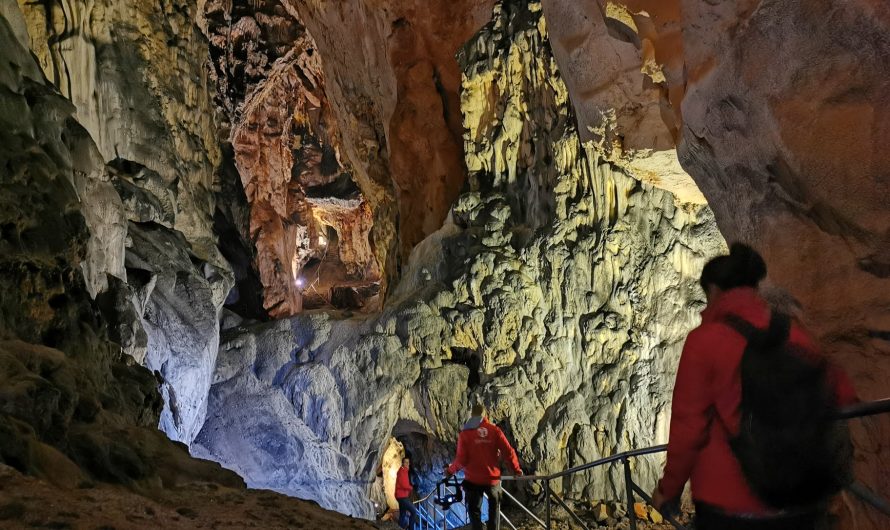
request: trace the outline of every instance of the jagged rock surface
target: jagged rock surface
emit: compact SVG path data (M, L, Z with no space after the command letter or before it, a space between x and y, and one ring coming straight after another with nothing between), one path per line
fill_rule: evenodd
M97 140L90 153L81 155L76 175L83 183L78 190L90 232L88 257L83 263L90 292L94 296L110 287L105 272L114 277L109 298L112 336L131 356L162 376L165 399L161 425L172 438L189 443L203 422L207 393L218 347L220 311L234 282L230 268L217 249L212 227L214 175L222 162L206 70L198 57L207 56L207 44L194 22L197 8L187 1L161 5L112 2L20 3L30 44L46 76L74 104L70 111L87 130L85 144Z
M223 524L271 528L316 527L374 527L267 492L245 492L241 478L214 463L191 459L185 445L172 442L157 427L160 420L172 437L190 438L190 424L204 421L200 405L207 397L199 379L208 377L216 356L218 310L231 284L224 271L197 257L181 232L174 230L176 211L162 177L146 167L120 160L107 167L89 135L74 119L75 108L48 83L29 53L26 25L14 3L0 2L0 45L4 59L0 68L0 228L0 502L0 523L4 528L113 525L121 529L154 524L177 528ZM162 382L167 409L152 373L133 361L141 354L151 369L188 379ZM175 389L197 394L172 394Z
M397 280L399 266L418 242L439 228L466 177L461 148L461 117L459 103L460 71L453 54L471 35L489 19L493 0L461 0L446 2L387 0L383 1L349 0L341 2L284 0L283 4L296 13L315 39L323 61L329 97L342 128L345 156L353 162L354 175L374 213L372 238L378 261L390 280Z
M546 473L628 448L652 445L666 438L668 392L682 339L696 321L701 302L695 279L706 257L723 247L708 208L677 204L673 195L639 182L604 161L596 146L581 143L567 91L551 53L538 3L525 8L509 3L496 11L494 21L474 38L460 56L465 76L462 97L470 191L458 198L444 227L417 246L398 288L380 317L338 320L329 315L304 315L261 326L234 328L224 335L205 425L191 449L238 471L252 485L313 498L324 506L368 516L367 492L391 435L401 439L429 480L449 455L473 395L483 398L516 445L527 468ZM554 485L571 496L616 498L621 482L608 468ZM643 484L653 484L660 467L654 460L640 463L636 473Z
M0 42L5 55L0 75L0 164L2 168L2 230L0 348L0 459L18 469L68 487L88 486L94 479L124 484L139 490L176 486L184 476L238 486L242 480L214 464L191 460L184 447L173 444L156 428L162 404L151 373L133 363L106 335L104 312L113 311L114 293L123 267L125 220L121 201L110 182L110 174L88 134L73 118L74 107L51 87L4 17L0 22ZM98 293L103 273L109 290Z
M208 2L203 11L210 39L219 103L226 116L233 153L250 209L250 235L257 248L256 259L263 287L264 307L273 318L295 314L305 309L328 308L378 310L381 272L370 239L373 211L353 180L352 164L342 151L339 124L326 95L325 81L315 43L296 18L280 4L260 4Z
M659 21L663 6L650 1L646 9L629 10L625 5L639 2L605 2L601 0L544 0L542 4L552 32L554 55L561 66L579 122L582 140L593 140L600 144L605 157L631 175L654 186L669 190L686 202L705 203L704 198L692 179L681 166L675 149L677 130L665 73L655 56L656 50L649 33L650 28Z
M801 302L809 325L818 333L826 352L850 372L863 399L885 398L888 366L886 362L888 321L886 316L888 211L887 206L887 137L888 59L890 52L886 36L890 23L890 6L866 0L852 2L747 0L695 3L676 0L622 0L617 2L544 0L545 14L562 17L555 48L577 105L606 92L597 77L603 71L586 67L616 58L613 71L637 76L641 63L644 71L661 70L662 116L678 147L679 159L705 195L726 237L754 243L768 259L771 283L787 289ZM890 491L888 454L879 441L887 438L887 421L857 426L858 477L886 496ZM845 525L860 528L881 528L880 514L865 507ZM620 23L631 28L636 53L614 29ZM603 51L624 48L626 53L616 56ZM649 98L635 101L647 109ZM612 38L604 38L604 23Z
M19 4L27 22L31 47L47 77L75 106L77 118L90 134L106 162L119 159L141 164L158 175L170 191L175 219L170 219L171 227L183 233L202 259L217 259L218 254L211 228L213 174L221 160L212 100L212 90L202 58L207 56L207 42L195 24L197 9L193 2L182 0L160 4L155 3L106 1L90 2L29 2L21 0Z

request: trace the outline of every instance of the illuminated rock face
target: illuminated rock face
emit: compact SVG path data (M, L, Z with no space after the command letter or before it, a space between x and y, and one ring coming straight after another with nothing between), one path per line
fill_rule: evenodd
M196 9L190 2L180 1L163 4L105 1L94 2L34 3L19 2L30 45L48 79L73 103L73 114L96 146L85 194L80 195L90 230L90 254L85 264L91 296L107 289L114 300L113 337L132 357L160 375L165 402L160 425L170 437L188 444L203 423L207 394L218 348L220 311L233 283L231 268L218 251L211 216L214 210L213 178L222 161L207 74L199 58L207 54L207 42L194 24ZM106 281L104 271L114 278Z
M249 5L236 3L207 2L204 11L218 89L217 99L225 115L235 161L249 206L249 233L257 252L256 260L263 287L264 308L273 317L288 316L310 308L378 310L380 306L381 271L371 243L373 209L353 180L352 164L343 151L338 120L328 100L321 60L315 43L295 17L282 4Z
M24 317L2 322L5 334L63 349L63 338L85 333L73 324L91 313L121 349L162 377L163 408L146 373L116 360L113 346L78 343L80 369L59 368L54 384L68 397L72 379L91 389L112 389L101 425L162 425L168 435L237 470L252 484L304 496L349 513L369 515L368 488L391 435L398 437L426 470L445 462L470 402L480 397L517 445L525 465L544 473L629 447L664 441L668 396L680 341L697 320L696 277L705 259L723 246L689 171L713 207L724 235L753 242L767 255L773 283L791 289L832 355L852 372L864 398L882 397L885 387L887 244L886 128L889 8L879 2L778 1L688 2L661 0L507 2L491 16L492 0L429 1L133 2L21 2L22 13L0 48L18 67L0 71L3 83L9 168L42 168L36 177L9 171L2 234L7 248L3 294ZM886 493L886 428L872 426L858 434L860 478ZM40 444L72 428L81 435L96 427L64 402L50 422L31 425ZM616 497L610 470L559 484L569 495ZM56 350L3 344L4 359L27 359L36 366L64 366ZM376 312L358 319L301 312L314 308ZM40 65L7 45L14 38L33 49ZM27 195L14 179L46 186L44 196ZM41 81L38 67L74 105L69 106ZM223 313L227 328L220 341L219 320L226 299L240 314ZM641 481L652 483L658 466L641 463ZM114 445L114 435L101 434L92 454ZM1 0L3 17L20 12L11 0ZM260 325L240 319L270 316L284 319ZM27 247L37 233L48 246ZM39 417L28 408L18 420ZM856 521L867 528L870 511Z
M73 118L77 109L48 83L28 50L26 26L16 6L5 4L0 12L0 49L3 55L0 80L0 207L0 271L0 337L0 461L70 490L95 481L121 484L145 492L165 488L174 489L184 482L209 481L232 487L241 486L241 479L211 463L192 460L181 444L173 444L156 427L172 410L164 409L156 378L121 352L123 346L135 355L142 355L148 358L156 353L145 349L146 330L150 336L157 330L142 327L121 276L127 276L144 305L154 310L161 299L151 293L153 289L172 303L177 291L171 288L170 275L197 291L199 281L177 269L183 264L171 259L166 270L141 276L149 282L141 285L130 273L129 238L140 241L139 255L149 255L154 250L150 243L172 237L173 231L159 225L136 227L126 219L136 214L127 207L129 195L115 191L135 177L117 167L107 166L88 132ZM179 418L203 423L202 396L195 396ZM202 308L210 327L216 326L214 310ZM169 338L183 329L172 322L164 333ZM169 365L184 366L190 359L166 359ZM200 393L200 381L180 388ZM189 321L189 331L200 330L201 321ZM217 353L194 349L195 354L215 357ZM185 316L185 307L171 306ZM140 233L151 228L157 235ZM200 332L189 336L200 340Z
M651 27L659 20L663 4L677 4L677 2L649 2L648 11L632 10L622 4L632 2L603 2L596 0L543 0L542 5L552 37L554 54L564 73L572 103L576 111L582 139L597 142L606 158L632 176L654 186L669 190L685 202L705 203L704 198L692 179L680 165L675 148L678 127L672 109L665 74L655 55L660 49L655 47L651 39Z
M225 334L210 399L207 422L191 449L239 472L250 484L311 498L328 507L368 516L368 491L392 434L405 444L416 466L433 474L449 457L472 400L482 399L513 441L526 468L545 473L631 448L665 441L669 392L682 339L697 322L701 301L696 279L706 257L719 252L723 244L707 207L677 203L671 194L641 183L608 163L594 145L582 146L567 91L552 55L538 4L526 8L509 6L496 11L494 20L472 39L459 56L465 74L462 92L469 191L458 198L445 225L415 248L401 281L381 315L368 320L336 320L324 315L304 315L257 327L240 327ZM572 496L618 498L621 485L618 470L604 469L554 486ZM654 483L660 462L640 462L639 476L642 483Z
M885 339L890 323L886 308L890 259L887 254L890 213L887 204L890 157L888 153L890 85L886 72L890 66L890 6L883 2L775 1L740 0L720 3L623 0L641 29L640 34L664 72L666 96L670 99L680 161L704 193L726 238L748 241L761 250L769 263L771 283L786 289L801 302L808 323L820 338L826 353L850 372L863 399L885 398L890 365L885 359L890 347ZM890 455L880 442L888 437L887 422L863 427L856 422L857 477L886 496L890 490ZM857 505L844 527L880 528L885 524L874 510Z
M439 228L465 180L461 138L462 132L459 100L460 72L453 54L473 33L490 19L493 0L457 0L446 2L430 2L423 0L349 0L340 2L284 0L284 5L296 12L316 41L323 61L330 100L343 127L344 152L354 164L355 178L375 213L372 236L379 262L393 279L398 277L399 261L403 264L414 245Z

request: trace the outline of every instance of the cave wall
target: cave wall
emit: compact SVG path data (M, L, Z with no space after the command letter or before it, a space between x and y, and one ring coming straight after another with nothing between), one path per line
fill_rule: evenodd
M414 248L400 283L381 314L369 319L338 319L326 314L302 315L259 326L239 326L225 331L204 427L191 450L239 472L250 484L317 500L323 506L367 516L371 509L367 496L389 439L395 435L414 456L425 486L450 455L472 399L482 399L513 440L527 469L545 473L624 450L665 441L669 391L683 337L696 322L703 302L695 281L706 258L724 248L708 207L679 203L672 194L634 179L609 162L594 143L582 143L569 96L552 53L540 4L507 3L495 10L494 19L468 43L459 56L464 78L461 95L469 189L455 201L445 225ZM622 484L618 470L603 469L554 485L571 497L617 499ZM656 459L640 462L636 472L643 483L654 483L661 466Z
M879 399L887 396L887 288L888 180L888 80L890 5L866 0L853 2L746 0L715 3L629 0L622 2L638 27L643 51L653 58L664 74L664 97L671 105L665 121L674 131L680 162L698 184L727 239L747 241L762 251L770 268L769 283L787 290L801 305L808 325L817 335L826 353L850 373L862 399ZM857 454L856 477L883 495L890 495L887 470L890 460L884 444L890 423L884 418L853 422ZM854 528L880 528L884 523L877 511L853 501L845 525ZM581 81L590 75L583 70L566 66L566 77ZM593 11L602 2L588 1L574 3Z
M112 424L146 426L157 420L169 436L240 472L250 484L305 496L350 513L368 515L367 491L387 439L396 434L433 470L444 461L471 399L481 397L519 445L526 465L545 471L663 440L669 389L679 345L701 303L694 281L705 258L722 248L706 198L724 235L760 247L771 266L770 281L798 298L828 353L851 372L864 399L881 398L886 389L887 159L885 152L889 8L878 2L745 0L711 3L652 0L505 1L479 0L432 2L393 0L132 3L2 0L4 52L14 60L4 72L7 167L3 336L56 348L89 368L64 369L49 386L111 390ZM856 424L857 474L879 492L888 492L885 422ZM55 425L94 424L76 407L52 416L51 424L7 430L8 440L32 440L79 458ZM11 367L66 366L58 352L5 345ZM611 470L560 485L571 495L615 496ZM377 310L373 316L305 314L261 325L242 318L286 317L312 307ZM325 265L327 295L303 295L298 280ZM154 384L107 341L160 376L163 405L149 388ZM862 529L879 525L874 512L854 509L850 515ZM26 404L15 421L27 423L38 415ZM323 250L329 227L337 234L334 252ZM100 347L70 341L96 333ZM640 469L645 481L655 479L655 462ZM75 313L92 332L72 324ZM46 183L25 192L23 182Z
M94 274L88 279L93 296L108 287L103 271L115 277L110 293L115 305L112 336L138 362L161 375L164 398L161 426L173 439L189 443L202 424L219 340L219 315L234 281L231 267L218 251L213 226L215 179L223 161L206 64L207 42L195 23L198 8L188 1L159 4L108 2L19 2L31 49L47 79L73 104L73 116L95 142L99 172L107 172L107 185L84 198L84 217L95 220L88 245L98 248L89 255L83 266Z
M340 2L286 0L283 4L292 6L315 39L323 59L329 95L340 122L350 126L343 128L347 156L354 161L357 180L374 208L374 240L380 263L393 279L398 277L399 262L406 260L412 247L440 226L465 180L461 135L461 115L458 97L461 75L453 54L490 16L493 0L462 0L451 2L349 0Z
M849 371L863 400L887 398L890 358L888 298L890 217L888 206L890 159L886 146L890 140L890 79L886 74L890 65L890 5L865 1L848 3L788 1L713 10L714 23L731 28L727 36L717 40L683 22L686 68L699 73L687 86L681 108L683 128L678 150L684 165L697 180L716 212L722 232L729 238L746 240L763 249L773 283L785 287L800 301L811 326L819 336L826 352ZM884 443L890 435L890 421L885 418L853 422L857 453L856 477L885 496L890 495L890 456ZM865 529L886 526L886 517L858 502L847 524Z
M110 324L122 315L115 306L125 270L124 234L128 231L122 198L116 193L114 168L107 166L88 132L75 119L76 108L50 84L28 50L27 25L14 3L4 2L0 11L0 44L4 57L0 71L0 228L0 405L0 462L64 488L91 488L97 481L121 484L141 492L176 487L187 481L198 480L238 487L243 481L215 464L192 460L184 446L174 444L158 429L163 403L155 376L122 353L121 344L110 337L117 332Z

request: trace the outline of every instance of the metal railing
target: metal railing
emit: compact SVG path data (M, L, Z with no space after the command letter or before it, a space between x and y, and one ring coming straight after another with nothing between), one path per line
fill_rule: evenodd
M587 525L551 487L551 481L606 465L619 462L623 465L627 513L631 530L637 530L637 518L634 506L635 494L650 505L652 500L646 491L633 481L630 462L632 458L659 453L667 451L667 444L652 447L630 450L551 474L543 475L503 476L502 480L508 482L522 482L539 481L543 482L545 512L542 519L527 506L504 488L503 497L513 503L536 523L546 530L552 530L552 521L553 501L567 513L574 523L584 530L591 530ZM450 511L443 513L431 500L436 490L415 503L419 513L423 512L418 530L444 529L449 530L469 524L465 508L463 518ZM890 412L890 398L853 405L840 411L838 419L860 418ZM846 489L852 494L885 515L890 516L890 502L859 482L855 482ZM678 530L687 530L672 514L662 513L663 518ZM500 517L511 529L516 530L515 526L501 510Z
M433 498L438 489L434 489L424 497L414 502L415 508L418 512L419 521L415 530L436 530L438 529L449 530L462 527L468 525L469 521L464 508L464 515L450 509L445 510L436 504Z
M614 463L621 462L624 472L625 492L627 500L627 513L630 523L631 530L635 530L637 526L637 519L634 507L635 493L646 502L651 504L651 499L645 491L633 481L630 463L631 458L663 452L667 450L667 444L652 447L627 451L613 455L588 463L548 475L504 476L501 480L514 482L531 481L542 481L544 492L544 506L545 512L543 520L535 515L514 496L505 491L505 496L529 515L544 529L550 530L552 526L552 501L556 501L559 506L568 513L574 523L584 530L590 530L587 525L551 487L551 481L598 467ZM677 529L686 530L686 527L679 523L673 515L665 513L661 515Z

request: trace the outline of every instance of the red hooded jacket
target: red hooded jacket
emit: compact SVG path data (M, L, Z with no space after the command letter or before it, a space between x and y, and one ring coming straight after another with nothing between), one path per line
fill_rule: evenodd
M741 392L740 363L747 341L724 321L726 315L736 315L760 328L767 328L771 312L766 302L752 288L738 288L725 292L702 313L702 324L690 333L683 348L674 389L667 459L664 474L658 487L666 500L679 497L687 480L691 478L693 499L721 508L729 513L748 514L767 514L771 511L753 494L729 445L729 439L739 432ZM853 387L845 373L836 367L829 366L829 374L839 405L849 405L857 400ZM793 322L789 342L813 352L818 351L814 343L798 323Z
M410 482L409 477L408 469L402 466L400 466L398 470L395 489L395 498L397 499L408 498L412 494L413 488Z
M464 468L466 481L478 485L494 485L499 482L501 475L500 462L504 460L515 474L521 474L521 470L516 453L507 440L501 429L484 418L471 418L465 425L458 438L456 458L448 469L448 473L453 474Z

